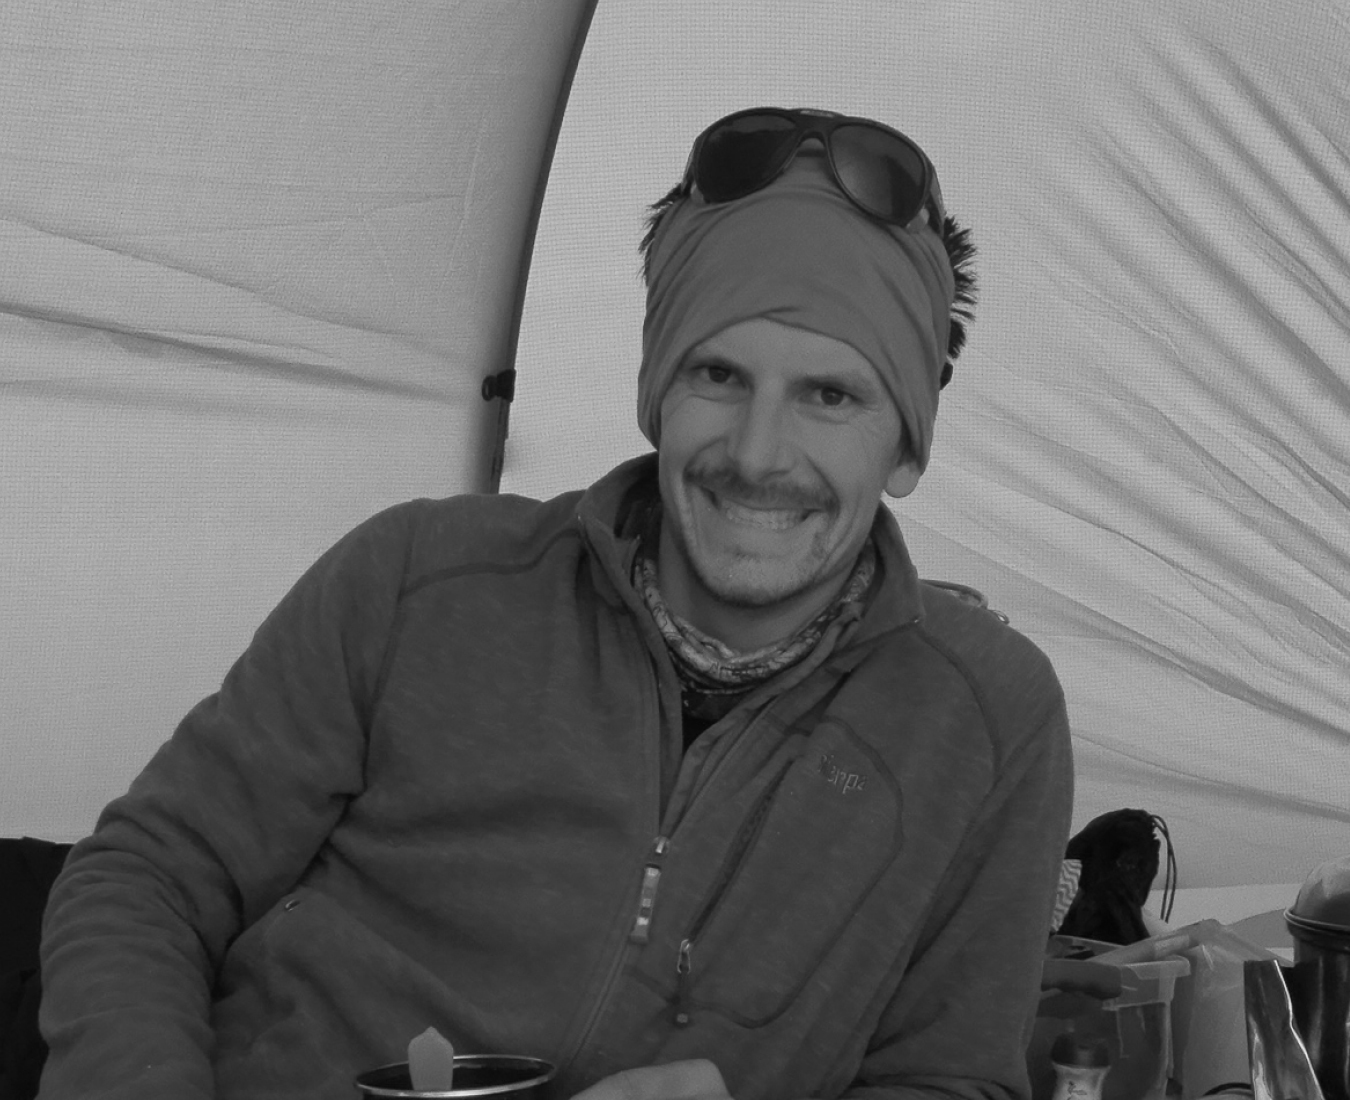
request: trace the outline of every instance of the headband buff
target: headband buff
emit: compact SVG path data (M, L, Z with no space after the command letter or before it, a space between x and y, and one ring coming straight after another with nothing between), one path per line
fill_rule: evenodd
M638 425L653 446L659 446L660 404L677 367L690 349L735 323L764 317L839 340L856 349L877 369L897 407L922 470L928 463L955 288L951 266L940 238L922 214L904 228L881 223L864 215L837 189L822 158L802 150L786 173L766 188L731 203L709 204L696 192L667 211L652 242L638 396Z

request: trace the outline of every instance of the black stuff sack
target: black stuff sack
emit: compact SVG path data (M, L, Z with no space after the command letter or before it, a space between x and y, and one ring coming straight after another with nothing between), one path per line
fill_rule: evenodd
M1077 893L1058 929L1059 934L1125 946L1150 936L1142 912L1159 869L1161 850L1158 832L1167 840L1167 870L1162 921L1171 916L1167 888L1175 893L1176 863L1164 820L1141 809L1121 809L1098 816L1068 841L1065 858L1082 864Z

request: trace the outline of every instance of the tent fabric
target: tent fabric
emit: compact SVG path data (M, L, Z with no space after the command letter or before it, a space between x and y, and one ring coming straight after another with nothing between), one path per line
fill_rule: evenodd
M0 834L76 839L225 669L287 584L337 535L386 503L491 486L502 402L481 400L482 378L509 365L525 257L534 236L500 488L539 497L579 486L647 446L634 421L643 304L636 249L646 206L676 182L693 136L717 114L762 103L821 106L880 118L915 136L937 163L948 205L975 232L983 291L970 342L942 399L930 471L896 511L922 574L974 586L1052 656L1066 687L1077 752L1076 828L1105 810L1137 805L1168 820L1185 888L1296 882L1319 861L1350 851L1350 556L1346 541L1350 470L1350 162L1346 155L1350 0L1280 0L1249 11L1220 0L1008 0L790 0L772 5L602 0L566 92L591 5L576 2L387 0L346 8L303 2L89 4L30 0L8 6L0 51L0 389L0 739ZM567 102L535 236L539 183L564 98Z
M942 397L931 465L917 491L894 508L923 575L973 585L1052 656L1066 688L1077 756L1076 829L1107 809L1141 806L1169 822L1184 887L1300 882L1315 863L1350 850L1350 254L1350 169L1345 138L1350 109L1350 5L1343 0L1286 0L1256 7L1217 0L1124 0L1111 4L1021 0L1004 4L928 3L600 5L578 72L544 206L524 321L502 489L546 496L646 448L634 424L642 303L635 248L645 207L677 181L694 135L719 114L764 103L819 106L877 117L916 137L936 162L948 206L975 234L983 290L969 342Z
M0 606L1 833L72 840L89 831L99 808L122 789L191 705L214 688L268 610L315 557L349 527L396 500L488 487L502 401L482 399L482 379L510 366L531 240L554 136L594 0L390 0L345 6L302 0L80 2L75 0L19 0L0 19Z

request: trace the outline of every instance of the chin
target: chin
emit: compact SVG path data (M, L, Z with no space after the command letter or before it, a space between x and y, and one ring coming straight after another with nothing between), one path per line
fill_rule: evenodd
M702 560L702 555L694 554L690 563L696 577L709 594L728 606L743 609L764 609L781 605L809 593L822 582L824 570L823 563L815 560L792 562L767 562L741 556L728 562L713 562Z

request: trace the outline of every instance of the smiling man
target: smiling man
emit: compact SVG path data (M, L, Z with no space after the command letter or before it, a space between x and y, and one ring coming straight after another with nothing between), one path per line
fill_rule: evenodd
M1016 1100L1028 1094L1024 1057L1073 794L1068 727L1060 685L1041 651L993 615L920 581L885 497L911 494L928 464L939 395L962 343L972 300L967 236L946 213L931 162L909 138L878 123L820 112L759 109L719 119L697 140L682 183L655 207L644 250L648 295L637 417L653 448L584 490L544 502L481 495L399 504L364 523L321 557L268 618L217 693L200 703L71 857L51 896L43 944L44 1097L296 1099L349 1095L357 1072L405 1058L409 1041L433 1025L460 1050L539 1056L556 1064L549 1100L797 1100L838 1097Z
M740 320L689 351L661 401L660 487L665 519L659 547L661 590L672 610L736 650L751 651L780 640L827 606L842 587L869 534L883 489L900 498L918 484L918 461L907 453L900 416L878 373L858 351L835 339L765 319Z

